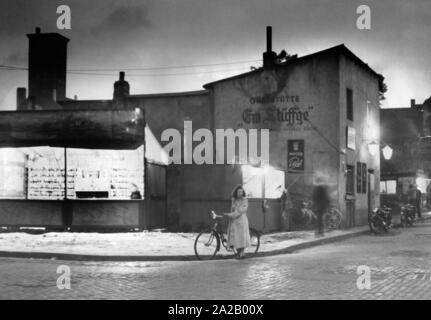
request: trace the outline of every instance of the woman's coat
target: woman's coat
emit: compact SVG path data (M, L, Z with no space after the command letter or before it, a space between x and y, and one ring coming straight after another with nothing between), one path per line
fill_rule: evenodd
M232 201L232 212L225 215L229 216L229 222L227 230L228 240L228 245L233 247L237 249L240 248L245 248L251 245L249 229L249 225L247 215L248 205L248 201L245 197L241 199Z

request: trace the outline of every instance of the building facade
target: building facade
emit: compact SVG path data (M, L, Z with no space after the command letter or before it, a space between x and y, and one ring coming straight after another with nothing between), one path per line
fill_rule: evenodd
M92 213L110 205L112 190L97 199L91 188L97 188L97 179L87 186L88 193L73 193L72 202L85 202L85 208L75 214L73 208L67 212L68 225L73 228L76 217L88 214L84 221L90 226L121 226L122 221L133 221L126 227L157 228L169 228L173 230L195 230L210 223L207 212L212 209L222 212L230 211L231 191L236 184L243 184L250 199L249 218L252 225L264 232L281 229L281 192L287 188L295 204L293 228L302 228L300 206L311 197L312 190L317 183L328 184L332 202L343 213L342 226L346 228L366 224L368 211L379 205L380 167L380 152L372 153L370 145L380 141L377 132L380 121L379 88L383 78L343 45L338 46L301 57L289 56L281 58L272 49L271 29L267 28L267 50L263 55L263 68L204 85L204 90L169 94L132 95L124 72L114 86L113 100L81 100L63 99L57 94L50 95L53 99L46 103L48 95L41 91L26 97L24 88L17 90L17 111L55 108L59 113L77 110L142 110L145 115L144 181L141 190L143 197L138 204L132 206L126 198L117 199L115 210L100 215ZM198 164L187 160L188 154L181 153L181 163L168 163L169 155L161 148L167 145L161 138L165 129L174 129L182 133L188 123L195 129L207 129L215 138L218 130L234 130L236 144L234 157L229 157L225 144L212 143L212 163ZM268 157L266 161L260 153L251 153L250 131L256 129L257 151L262 151L262 133L269 131ZM246 132L247 158L242 157L239 145L243 138L239 132ZM201 141L188 141L182 136L183 151L187 143L192 151ZM29 37L33 42L43 37L39 30ZM29 77L29 88L39 88L31 82L39 80ZM39 65L32 60L31 69ZM4 220L0 209L0 225ZM92 199L84 199L90 194Z
M431 192L430 188L431 176L431 142L430 138L431 126L431 97L421 104L417 104L412 98L410 108L397 108L381 109L381 116L382 140L386 144L390 145L393 150L393 154L391 158L387 160L382 157L381 166L381 180L382 201L389 204L406 202L408 190L410 186L416 184L424 195L423 199L431 203Z

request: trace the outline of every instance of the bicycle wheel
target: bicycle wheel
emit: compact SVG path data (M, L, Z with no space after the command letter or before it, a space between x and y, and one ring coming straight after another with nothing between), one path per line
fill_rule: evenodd
M247 249L246 247L245 253L250 257L254 256L258 252L260 245L260 236L259 232L254 229L250 228L250 236L251 244Z
M336 208L330 208L328 213L329 214L325 215L325 226L329 229L338 229L340 226L342 218L342 215L340 211Z
M383 223L381 221L377 221L369 220L369 224L371 232L377 235L378 234L380 234L388 232L388 227Z
M308 228L312 227L313 225L314 220L315 216L314 212L310 209L301 209L303 227Z
M220 248L220 241L219 237L217 233L213 231L204 231L199 234L196 238L194 245L195 254L199 260L209 260L213 258L216 254Z

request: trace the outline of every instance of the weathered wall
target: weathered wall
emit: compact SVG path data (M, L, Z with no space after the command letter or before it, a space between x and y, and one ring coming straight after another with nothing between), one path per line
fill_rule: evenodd
M177 129L183 138L184 132L184 121L192 121L193 126L193 130L204 128L210 129L212 120L210 109L210 100L208 91L201 91L189 93L152 95L132 96L128 102L128 107L143 107L145 111L146 122L152 131L155 137L163 147L167 142L161 142L161 138L162 132L166 129ZM191 206L188 200L202 199L206 199L208 203L213 199L221 199L218 195L208 192L208 185L212 186L215 179L211 172L198 165L181 165L173 164L168 167L167 176L167 224L169 228L176 229L181 226L197 227L203 219L202 215L207 219L207 213L210 208L208 204L203 211L198 204Z
M339 179L340 183L338 187L340 196L339 201L339 205L342 212L346 212L346 187L345 178L346 174L345 170L347 165L351 165L355 167L355 194L351 199L355 204L355 225L363 225L367 223L369 189L366 193L357 193L356 185L357 181L356 170L358 161L367 164L367 170L373 170L375 179L374 188L375 192L372 201L374 207L379 207L380 171L380 156L379 152L375 157L369 154L368 145L371 141L370 134L373 127L379 129L380 123L379 93L378 90L378 79L372 74L366 71L351 60L342 56L340 60L340 75L339 116L340 120L338 128L340 135L340 149L346 150L346 154L340 154ZM347 139L346 136L346 126L354 127L356 130L356 150L351 150L346 148ZM353 122L347 119L346 92L347 87L353 91Z
M52 201L10 200L0 200L0 226L21 226L44 227L62 227L62 201Z
M126 227L130 227L139 228L139 201L124 201L118 202L114 201L110 202L108 201L104 202L100 201L95 202L89 201L73 201L72 204L73 211L72 220L72 227Z
M67 201L70 206L70 210L65 209L64 201L0 200L0 226L31 227L64 228L68 225L72 228L82 228L86 229L95 228L99 229L118 228L140 228L140 201ZM68 218L67 211L69 211L70 215Z
M337 171L339 158L337 148L339 139L338 124L338 103L339 99L338 80L338 58L334 55L323 55L302 60L291 66L255 73L243 78L238 78L214 84L215 110L215 128L221 128L270 129L269 161L271 166L287 172L287 140L292 139L305 139L305 156L304 163L305 169L303 173L286 173L286 185L290 187L291 194L298 198L306 198L311 196L313 182L318 175L324 177L331 187L332 198L337 199ZM295 111L295 120L284 117L278 116L277 111L288 112L292 107ZM308 114L309 122L302 119ZM271 112L275 112L275 117L270 116ZM263 97L263 101L258 100Z

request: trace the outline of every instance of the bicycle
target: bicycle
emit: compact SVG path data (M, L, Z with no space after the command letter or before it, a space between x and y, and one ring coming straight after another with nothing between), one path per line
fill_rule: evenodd
M324 215L323 220L324 218L324 226L328 229L332 230L333 229L339 229L341 222L342 218L342 214L335 205L330 205L327 211ZM313 210L311 209L312 205L312 201L308 200L304 200L302 209L301 207L302 218L306 226L310 226L313 222L317 221L317 217Z
M218 221L224 217L215 215L212 211L210 215L214 222L214 223L210 230L200 232L196 238L194 245L194 250L196 255L199 260L209 260L213 259L215 255L219 252L222 245L227 252L232 252L236 255L238 254L234 248L228 246L227 240L224 233L221 229L219 222ZM258 251L260 244L260 236L259 232L252 228L249 229L250 234L251 246L245 249L245 254L249 257L255 256Z

